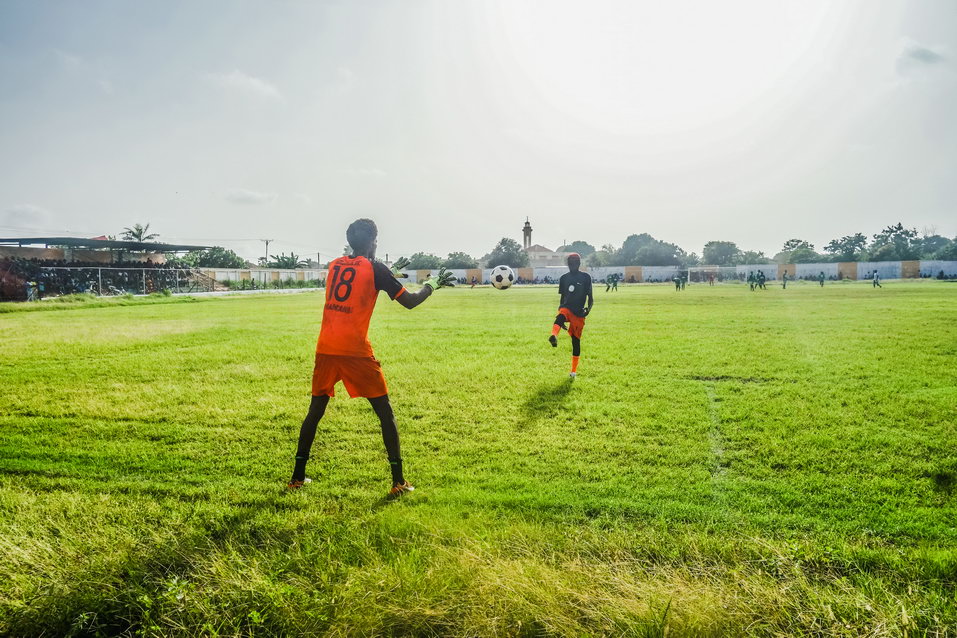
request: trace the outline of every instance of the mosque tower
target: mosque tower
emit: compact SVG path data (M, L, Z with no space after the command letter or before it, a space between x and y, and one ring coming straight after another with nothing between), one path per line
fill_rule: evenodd
M528 216L525 223L523 227L523 232L524 244L523 248L527 250L532 245L532 241L531 237L532 233L532 228L529 221Z

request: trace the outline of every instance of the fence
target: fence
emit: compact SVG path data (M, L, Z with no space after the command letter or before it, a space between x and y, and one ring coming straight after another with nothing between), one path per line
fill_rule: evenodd
M201 273L185 269L148 268L50 267L38 267L34 273L17 273L24 293L19 298L34 299L46 296L56 296L69 294L88 293L104 296L117 296L125 294L147 294L167 290L174 293L209 291L213 289L214 281Z

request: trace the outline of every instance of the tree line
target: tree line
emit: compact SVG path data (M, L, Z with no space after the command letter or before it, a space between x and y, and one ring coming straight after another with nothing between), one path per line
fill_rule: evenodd
M812 243L798 238L788 239L776 255L768 256L762 251L742 250L732 241L709 241L704 246L701 255L686 251L676 244L659 240L646 233L628 235L620 245L606 244L598 248L583 240L577 240L557 248L557 252L578 252L588 266L687 266L706 265L727 266L768 263L807 263L845 261L893 261L926 259L957 260L957 237L949 239L931 230L922 233L898 223L887 227L869 238L861 232L832 239L818 251ZM464 269L495 266L502 264L514 267L529 266L529 256L516 240L503 237L488 254L476 258L464 252L450 252L444 258L430 253L418 252L410 256L409 270ZM208 250L189 253L182 257L168 256L168 260L195 267L243 268L247 266L247 261L229 249L217 247ZM259 258L259 266L271 268L291 269L313 266L293 253ZM148 241L160 235L148 233L149 225L135 224L132 229L126 227L123 239L134 241Z
M676 244L657 239L646 233L629 235L620 246L606 244L598 248L581 239L559 247L558 252L578 252L588 266L677 266L684 267L700 265L729 266L768 263L788 264L845 261L895 261L928 259L957 260L957 237L949 239L938 234L932 230L922 233L898 223L887 227L869 238L861 232L832 239L818 253L813 243L797 238L787 240L778 253L768 257L763 251L743 250L733 241L709 241L704 245L701 255L686 251ZM511 266L524 266L528 264L527 256L515 240L503 239L483 261L489 267L500 263Z

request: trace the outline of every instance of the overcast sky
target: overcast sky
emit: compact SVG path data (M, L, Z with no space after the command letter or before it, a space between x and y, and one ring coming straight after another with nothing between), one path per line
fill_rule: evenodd
M619 244L628 234L646 232L700 254L704 242L718 238L773 255L789 237L805 238L820 247L830 239L857 231L870 235L895 222L957 236L957 1L809 0L638 1L360 2L129 2L0 0L0 237L41 234L118 235L124 226L149 222L161 239L227 245L250 259L262 254L261 238L275 239L269 253L340 254L346 225L357 216L373 217L380 226L380 254L458 251L482 256L504 235L521 241L521 225L530 217L536 242L555 249L563 240Z

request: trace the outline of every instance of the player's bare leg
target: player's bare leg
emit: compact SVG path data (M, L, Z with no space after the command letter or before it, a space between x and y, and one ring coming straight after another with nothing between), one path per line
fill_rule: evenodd
M407 492L413 491L414 487L403 478L402 463L399 436L393 410L387 394L382 396L368 399L377 417L379 418L383 441L386 449L392 476L392 487L387 498L396 498Z
M295 465L292 477L288 484L288 489L298 489L311 481L305 475L305 467L310 455L311 448L315 437L317 426L323 416L329 401L330 396L322 395L312 397L307 415L303 421L300 432Z

